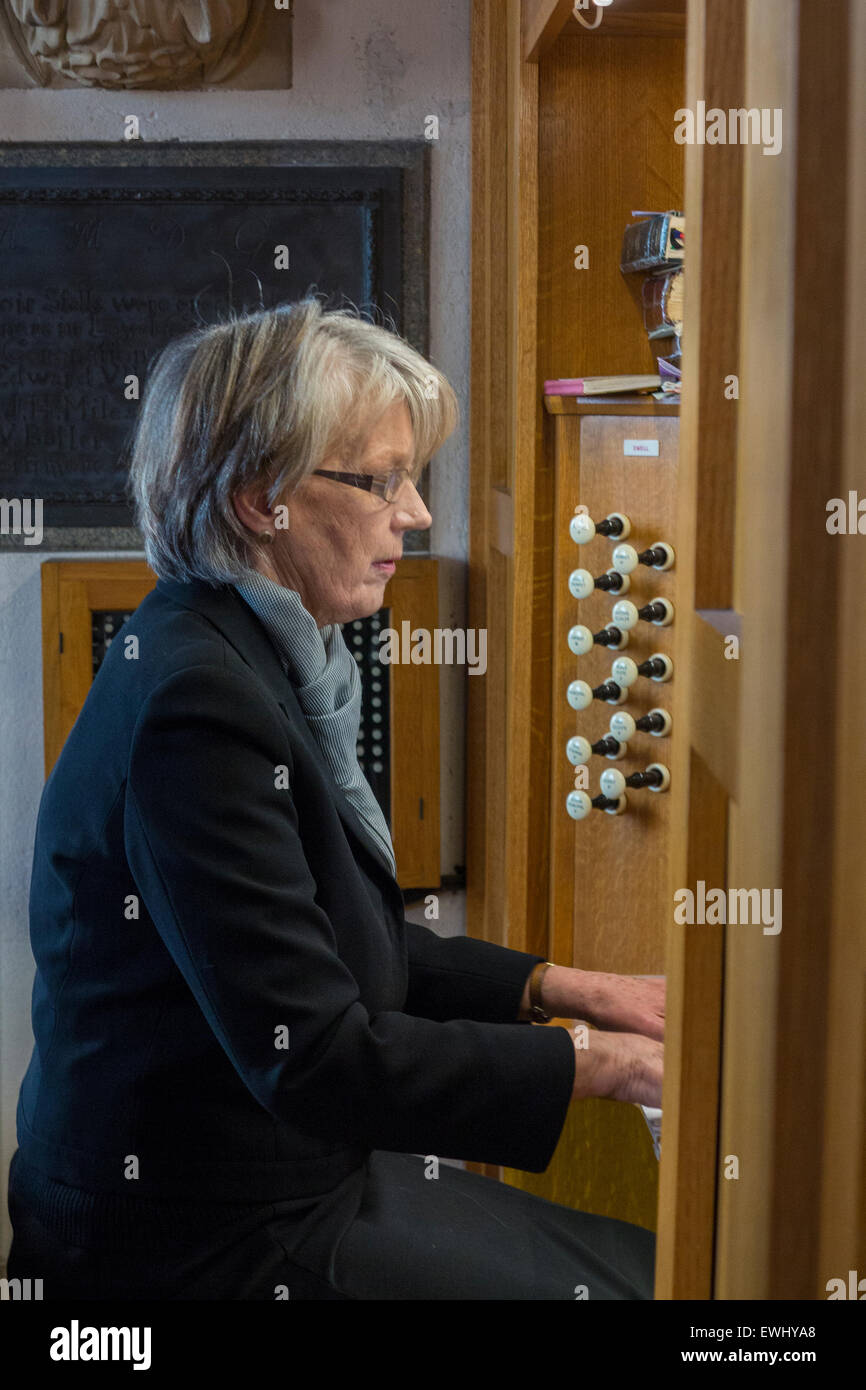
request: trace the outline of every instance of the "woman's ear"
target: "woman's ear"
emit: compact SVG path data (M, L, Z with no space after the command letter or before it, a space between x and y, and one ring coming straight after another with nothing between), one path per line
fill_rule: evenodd
M232 500L236 514L241 523L248 529L258 534L269 527L272 515L266 491L259 486L254 485L233 493Z

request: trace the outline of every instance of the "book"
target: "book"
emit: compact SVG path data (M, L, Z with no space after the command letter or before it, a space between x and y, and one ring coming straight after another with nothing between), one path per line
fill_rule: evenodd
M681 212L650 213L625 229L621 254L621 269L624 274L670 267L682 263L684 256L685 217Z
M662 380L663 386L667 385L668 381L679 382L682 375L680 341L676 339L676 352L665 358L661 357L656 360Z
M544 382L544 391L546 395L590 396L634 392L643 393L660 389L663 379L658 375L621 375L596 377L551 379Z
M642 298L645 326L649 338L680 337L683 329L684 271L679 269L647 277L642 288Z

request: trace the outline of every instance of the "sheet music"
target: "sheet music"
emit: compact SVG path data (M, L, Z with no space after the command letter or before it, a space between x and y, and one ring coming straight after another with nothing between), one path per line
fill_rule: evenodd
M651 1134L656 1158L660 1159L661 1124L662 1116L661 1109L648 1107L638 1104L638 1108L642 1111Z

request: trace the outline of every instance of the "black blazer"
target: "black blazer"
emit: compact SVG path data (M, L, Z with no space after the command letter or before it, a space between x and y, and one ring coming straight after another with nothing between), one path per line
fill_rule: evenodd
M329 1190L376 1149L485 1161L541 1172L549 1163L567 1113L574 1076L574 1047L567 1030L515 1022L526 977L539 957L466 938L446 939L405 920L399 887L322 757L264 626L231 587L160 581L114 640L41 797L30 896L32 946L37 966L33 995L35 1047L18 1102L18 1142L22 1158L51 1178L95 1193L272 1201Z

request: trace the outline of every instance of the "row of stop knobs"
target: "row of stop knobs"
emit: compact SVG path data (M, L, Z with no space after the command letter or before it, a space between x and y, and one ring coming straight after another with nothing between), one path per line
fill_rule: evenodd
M617 769L608 769L600 777L600 795L593 798L578 789L567 795L568 814L575 820L585 819L595 809L617 816L627 810L626 788L667 791L671 776L665 764L653 763L644 770L626 776ZM577 655L585 655L596 645L622 650L628 643L628 633L641 621L667 627L674 619L674 608L668 599L656 598L641 607L621 598L613 607L611 625L594 634L584 625L574 625L568 635L569 648ZM675 562L675 551L666 542L659 542L640 553L627 544L617 544L612 556L613 568L595 579L587 569L573 570L568 582L570 591L576 599L586 597L595 590L623 594L629 591L631 575L640 564L658 570L669 570ZM665 653L656 653L640 664L624 656L614 661L610 679L594 689L581 679L571 682L566 696L573 709L584 710L596 699L619 705L628 698L628 688L642 675L661 683L670 680L674 665ZM659 737L670 734L671 716L664 709L656 709L637 720L621 710L611 719L610 734L593 744L578 735L568 740L566 753L573 766L584 766L595 753L615 760L626 756L628 739L639 729ZM632 532L629 519L621 513L612 513L598 524L584 513L576 513L569 526L571 537L578 544L584 544L599 534L620 542Z

